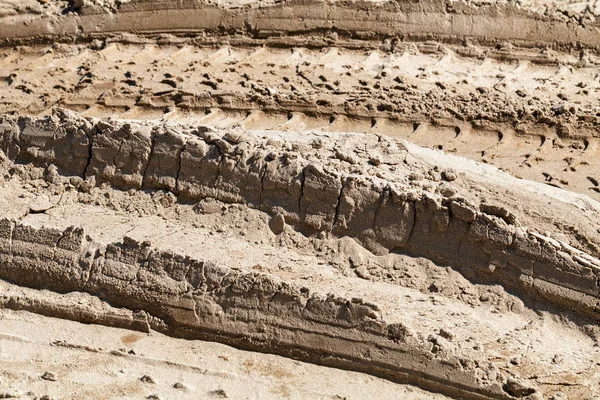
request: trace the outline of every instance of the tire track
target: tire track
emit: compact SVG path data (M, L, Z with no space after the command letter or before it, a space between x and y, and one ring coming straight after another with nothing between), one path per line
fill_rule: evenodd
M381 134L410 140L415 143L495 165L517 176L561 187L600 199L598 189L586 176L596 179L600 165L596 143L598 130L592 94L600 91L596 68L533 64L525 60L500 62L492 58L477 59L461 57L456 50L448 47L426 54L414 47L395 53L372 50L281 48L219 46L214 48L183 44L141 44L105 43L100 46L76 46L28 47L4 51L0 64L1 87L0 112L9 113L25 110L34 115L47 113L53 106L66 107L92 117L117 117L128 119L160 119L226 127L241 123L248 129L259 130L353 132Z

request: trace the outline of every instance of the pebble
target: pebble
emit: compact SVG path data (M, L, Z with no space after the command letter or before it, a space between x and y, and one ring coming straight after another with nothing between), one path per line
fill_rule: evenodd
M336 150L336 158L342 161L348 162L349 163L353 165L358 163L359 161L358 157L356 155L346 152L344 152L340 150Z
M410 173L410 174L408 177L409 180L414 181L420 181L424 179L424 175L420 173L412 172L414 173Z
M441 328L439 334L444 338L451 341L455 338L455 334L448 330L444 328Z
M363 279L370 279L370 275L368 271L364 266L361 266L355 269L355 274L359 277Z
M536 389L514 378L510 377L507 381L503 386L503 390L510 395L516 397L523 397L531 395L536 393Z
M150 376L149 375L145 375L141 377L140 380L145 383L154 384L156 383L154 379Z
M442 184L438 188L439 193L445 197L449 198L452 197L458 193L457 189L450 185L446 183Z
M320 139L315 139L311 144L314 149L319 149L323 148L323 140L319 138Z
M96 186L96 181L95 176L90 176L92 177L88 177L79 185L78 189L84 193L88 193L90 192L92 188Z
M58 172L58 168L53 164L49 165L46 171L45 178L46 181L50 183L56 183L60 182L60 176Z
M369 159L369 163L370 163L375 166L377 166L381 165L382 161L380 157L378 156L374 156Z
M52 372L48 371L41 376L42 379L49 381L58 381L58 378L56 374Z
M214 390L209 392L209 393L212 397L219 398L228 398L228 396L226 392L222 389L217 389L219 390Z
M448 169L442 172L442 179L449 182L453 181L457 179L457 173L452 169Z
M284 232L285 228L286 225L284 216L280 213L278 213L272 217L269 222L269 226L272 232L276 235L278 235Z

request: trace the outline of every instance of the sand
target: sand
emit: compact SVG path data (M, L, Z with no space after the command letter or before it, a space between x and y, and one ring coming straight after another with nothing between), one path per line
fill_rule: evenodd
M1 394L5 397L42 398L321 398L593 399L599 393L600 199L598 153L596 8L594 3L410 2L179 2L141 1L0 2L0 287Z

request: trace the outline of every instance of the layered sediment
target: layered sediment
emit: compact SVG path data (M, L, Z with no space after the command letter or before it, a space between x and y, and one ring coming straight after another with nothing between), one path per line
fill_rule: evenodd
M472 369L452 372L447 363L459 364L459 359L452 356L433 361L425 343L407 337L406 327L401 322L387 323L381 316L377 306L358 298L347 298L311 291L310 286L299 287L266 274L233 270L225 266L155 249L148 243L140 243L126 237L120 242L96 248L81 228L61 230L46 228L36 228L3 219L0 223L2 234L2 278L26 287L43 288L57 292L86 292L99 297L114 306L137 310L130 318L101 313L93 318L75 309L60 315L67 318L145 331L152 329L180 337L214 340L253 350L267 351L333 366L358 370L454 395L475 398L508 398L498 382L481 383ZM43 303L33 305L17 301L7 307L57 315L56 308Z
M600 229L597 92L598 26L594 5L556 4L542 11L537 3L503 4L466 1L373 2L255 1L99 1L49 2L0 0L0 259L0 308L16 310L9 320L26 312L130 330L151 338L155 331L187 341L204 340L373 375L459 399L582 398L599 395ZM13 395L3 389L16 375L0 369L0 398ZM203 394L179 382L171 388L191 396ZM146 389L160 385L148 375L136 378ZM135 349L109 352L118 357L138 356ZM48 371L40 380L56 383L58 376ZM117 398L131 387L109 390ZM26 340L2 333L1 341ZM223 389L207 396L227 397Z
M343 137L315 134L310 137L247 131L240 129L218 130L213 128L84 119L62 110L47 118L5 117L2 126L2 148L10 161L12 174L27 176L27 168L38 167L49 183L74 185L86 193L98 186L134 192L171 193L173 200L202 210L208 200L246 208L269 215L268 229L278 235L290 227L308 237L351 238L373 253L422 257L454 268L474 283L499 283L532 305L543 298L552 309L598 320L598 261L594 254L595 237L579 242L575 236L558 240L538 232L544 223L529 228L524 223L534 219L524 211L483 201L476 205L473 195L462 191L462 184L472 186L480 177L450 168L432 168L410 151L410 145L391 139L348 134ZM137 329L154 329L177 336L215 340L246 348L277 353L335 366L360 370L463 398L511 398L505 378L481 380L479 367L450 367L462 364L461 358L481 357L464 352L431 359L431 341L409 334L411 323L374 301L365 289L363 297L331 291L309 279L300 285L286 279L197 257L204 247L200 243L194 258L183 251L162 250L159 243L122 236L118 241L98 240L85 232L85 219L77 226L57 229L50 220L35 220L49 208L33 206L2 220L1 278L24 286L63 293L83 290L113 305L138 311L130 320L99 316L97 322ZM577 199L555 199L547 199L575 211ZM368 145L368 152L356 151L358 142ZM78 317L76 312L66 317L88 321L90 316ZM43 305L22 307L43 312ZM591 212L596 215L595 202L588 200ZM554 214L553 223L560 223L560 213Z
M88 1L52 4L46 10L38 5L29 8L30 13L17 9L0 31L0 37L8 39L82 38L107 35L121 32L172 33L186 34L200 32L219 35L225 32L259 39L270 38L276 43L281 36L291 36L335 32L347 37L371 40L375 39L396 38L420 41L434 39L456 42L467 40L488 44L496 44L505 41L530 47L554 46L560 48L579 47L597 49L599 44L596 33L597 23L593 15L584 17L553 10L541 13L509 3L503 4L486 4L478 2L430 1L408 2L404 1L384 2L358 1L344 2L287 1L274 3L262 2L224 2L217 4L201 1L147 1L117 2Z
M298 230L310 235L321 233L352 237L374 253L401 252L457 268L467 276L480 281L494 281L564 300L576 299L574 309L596 315L600 264L597 258L597 235L575 246L550 238L523 224L528 215L493 202L476 204L471 196L448 183L440 184L434 179L453 182L457 173L451 170L432 171L417 162L411 163L408 152L401 142L376 137L370 142L375 147L366 154L350 153L339 147L336 139L320 138L284 142L265 134L262 138L241 129L219 131L204 127L183 127L179 130L159 125L87 120L60 113L50 118L4 118L2 147L13 161L45 168L52 166L55 173L77 177L96 184L106 184L122 190L168 190L182 201L197 202L210 197L223 202L242 204L277 216ZM361 171L361 166L371 167L366 174ZM347 140L361 140L355 136L348 136ZM425 180L425 172L433 176Z

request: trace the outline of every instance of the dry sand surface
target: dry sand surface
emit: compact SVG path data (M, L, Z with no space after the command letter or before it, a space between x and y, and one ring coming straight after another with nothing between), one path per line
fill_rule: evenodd
M212 399L233 398L256 399L279 399L283 398L316 399L368 398L373 396L379 399L447 399L442 395L429 393L419 389L363 374L318 366L277 356L241 351L231 347L215 343L175 339L154 332L147 334L122 329L87 325L70 321L46 317L22 311L16 312L3 310L1 314L0 339L1 352L0 389L4 398L38 399L43 398L143 399L149 397L171 399ZM84 296L73 296L71 301L81 304L91 301ZM11 291L8 284L2 284L3 293ZM32 296L20 289L21 294Z
M255 1L147 0L1 1L0 9L0 398L62 399L101 398L154 399L188 398L279 399L600 399L600 52L598 2L380 1Z

